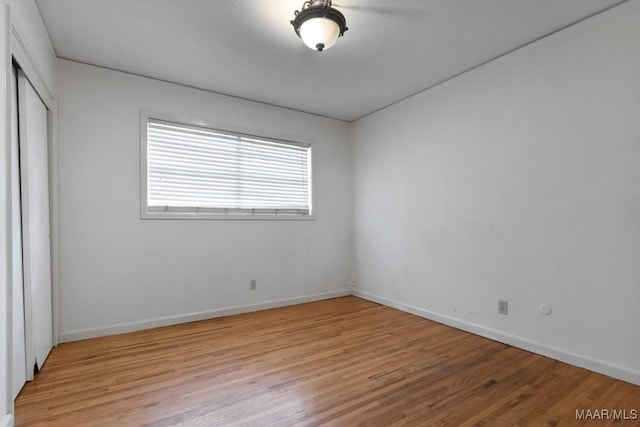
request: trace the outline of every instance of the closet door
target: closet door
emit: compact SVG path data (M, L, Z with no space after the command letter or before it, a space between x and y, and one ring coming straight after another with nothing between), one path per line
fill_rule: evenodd
M13 332L13 398L15 399L26 381L25 329L23 279L22 244L22 228L20 182L20 166L18 128L18 105L17 82L17 70L12 66L11 93L11 170L12 224L12 284L13 302L12 306L13 318L12 324Z
M41 368L52 347L53 340L52 321L52 294L49 217L49 194L47 109L22 71L18 69L18 104L21 192L23 243L23 261L25 316L25 338L27 379L33 379L33 368L35 362Z

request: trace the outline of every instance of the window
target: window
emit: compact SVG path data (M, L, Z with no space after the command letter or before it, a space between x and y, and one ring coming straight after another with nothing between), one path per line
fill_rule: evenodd
M143 115L142 162L142 217L150 218L309 218L312 212L311 195L311 148L310 144L260 137L201 126L158 119Z

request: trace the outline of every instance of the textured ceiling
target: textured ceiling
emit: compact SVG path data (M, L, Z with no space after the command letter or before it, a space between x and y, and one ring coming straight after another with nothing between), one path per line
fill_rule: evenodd
M617 0L336 0L333 5L344 13L349 29L333 48L321 53L307 49L295 34L289 22L302 4L300 0L36 0L58 57L146 76L270 104L348 121L357 119L548 34L622 2Z

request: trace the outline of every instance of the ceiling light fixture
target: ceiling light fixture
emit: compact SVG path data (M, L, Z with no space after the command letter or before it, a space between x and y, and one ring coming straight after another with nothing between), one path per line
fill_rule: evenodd
M304 2L300 11L295 11L295 16L294 20L290 21L293 26L296 33L309 48L319 51L327 49L334 45L339 37L343 35L348 29L346 25L346 20L343 14L332 6L332 0L308 0Z

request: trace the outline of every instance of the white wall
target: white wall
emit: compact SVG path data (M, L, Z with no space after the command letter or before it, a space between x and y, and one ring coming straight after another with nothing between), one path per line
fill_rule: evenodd
M349 129L346 123L72 62L60 60L58 64L59 147L60 309L61 337L63 341L235 312L227 309L240 306L266 307L272 301L284 304L348 293L350 221L349 150ZM317 216L315 221L149 220L140 220L139 150L141 109L191 119L198 119L255 133L311 142L316 163ZM257 279L258 291L249 291L249 279Z
M640 54L640 2L633 1L542 40L359 121L353 127L355 255L354 278L357 294L538 352L640 384L640 309ZM509 316L497 315L497 299L509 300ZM550 303L554 312L548 317L537 311L539 303Z

